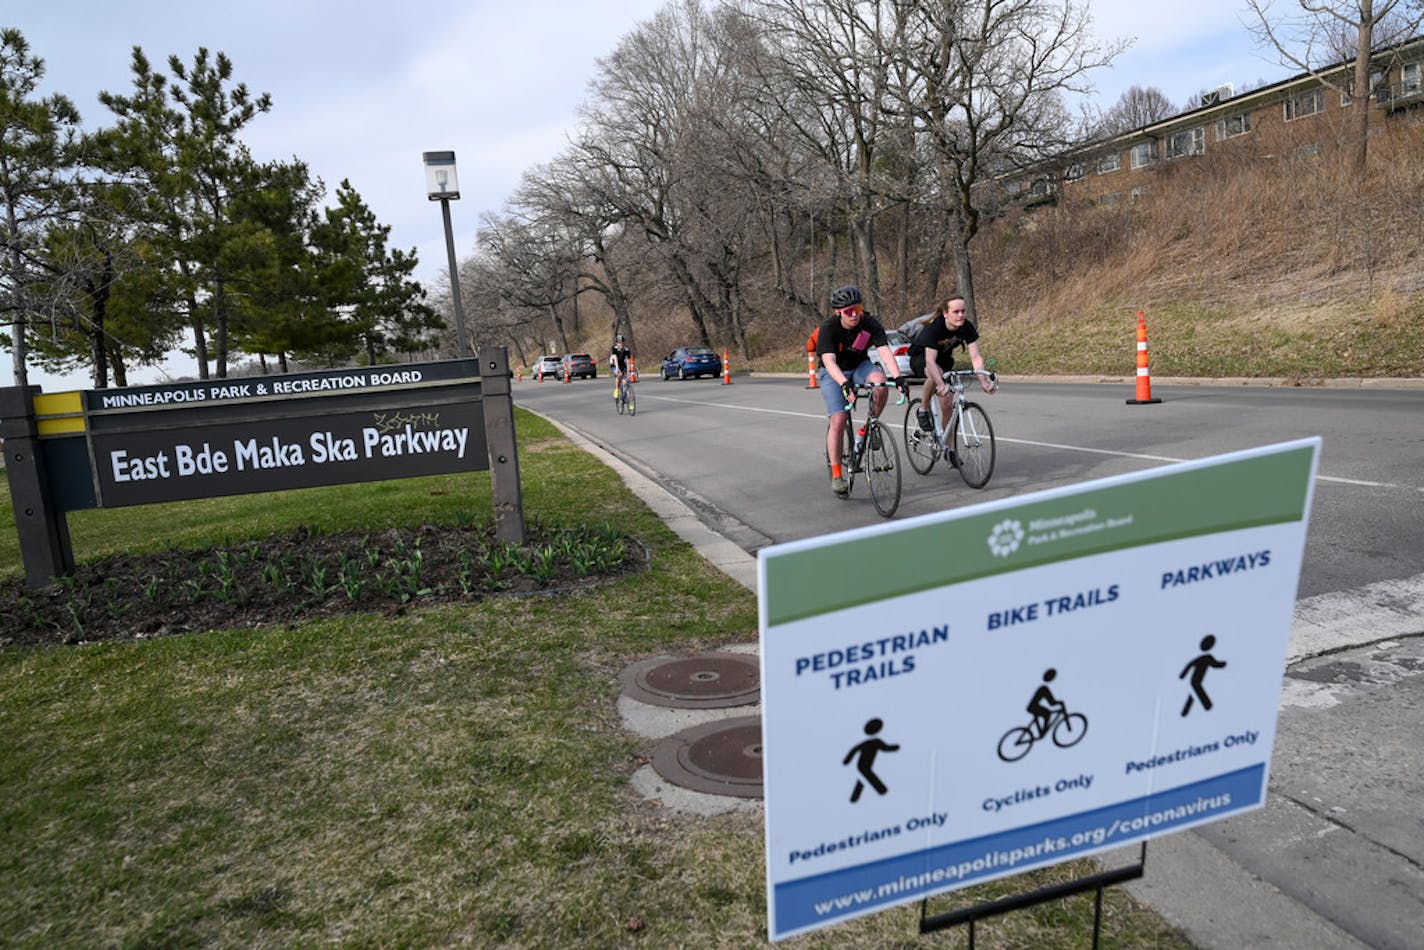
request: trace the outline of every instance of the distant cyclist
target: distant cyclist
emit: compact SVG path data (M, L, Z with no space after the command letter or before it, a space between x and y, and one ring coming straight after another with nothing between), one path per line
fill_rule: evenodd
M898 364L888 344L885 328L876 318L864 312L862 293L856 286L843 286L832 292L830 303L835 315L821 324L816 331L816 351L820 366L817 374L818 386L823 397L829 420L826 439L827 453L831 466L832 491L840 497L848 496L849 489L841 464L841 447L849 417L848 408L855 398L855 387L862 383L885 383L885 374L868 358L871 347L878 350L883 365L899 379ZM878 415L883 408L888 393L882 388L873 392L874 411Z
M610 369L615 378L615 392L620 392L623 384L629 377L631 364L633 357L632 351L626 344L623 334L616 334L610 352Z
M979 334L974 323L968 319L965 299L958 295L952 295L941 303L934 318L926 323L912 340L910 348L911 374L926 376L917 422L924 431L933 432L933 422L930 410L930 398L933 393L939 397L942 418L948 419L952 409L950 399L952 391L946 382L943 373L953 369L954 361L953 351L960 346L965 348L974 369L982 372L986 366L978 345ZM993 393L997 387L985 376L978 376L980 384L986 393Z

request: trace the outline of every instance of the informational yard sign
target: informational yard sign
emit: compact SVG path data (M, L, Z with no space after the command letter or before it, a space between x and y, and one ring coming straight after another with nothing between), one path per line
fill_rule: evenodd
M1310 439L1038 493L911 520L763 549L758 560L769 935L774 940L942 892L1115 848L1260 807L1265 799L1286 651L1306 535L1320 441Z

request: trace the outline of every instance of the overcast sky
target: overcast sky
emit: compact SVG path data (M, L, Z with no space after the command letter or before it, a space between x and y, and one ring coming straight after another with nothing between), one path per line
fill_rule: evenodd
M458 255L471 254L481 212L500 210L526 168L554 157L564 145L599 58L666 4L661 0L478 0L421 3L366 0L116 0L3 0L0 27L18 27L47 67L43 93L62 92L76 104L88 128L109 124L113 117L97 101L99 91L130 92L132 47L141 46L154 68L164 72L173 53L189 65L200 46L230 56L235 78L255 93L270 92L274 108L249 124L244 139L259 160L300 158L326 183L329 195L347 178L383 224L392 225L391 246L417 250L421 263L417 276L430 282L445 272L446 256L439 206L425 199L422 151L455 150L462 198L451 206ZM1199 0L1187 5L1148 0L1088 0L1098 37L1132 39L1133 46L1095 80L1104 108L1132 85L1155 86L1181 106L1203 89L1281 79L1291 73L1256 48L1244 26L1245 0ZM87 373L54 378L31 368L31 382L51 391L91 387ZM14 385L10 352L0 350L0 386ZM193 362L175 357L166 371L179 376L196 373ZM130 383L162 382L162 371L143 370Z

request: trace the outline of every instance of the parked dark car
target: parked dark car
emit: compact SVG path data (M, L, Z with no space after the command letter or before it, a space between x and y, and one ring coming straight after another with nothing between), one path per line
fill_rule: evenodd
M559 357L552 355L544 355L536 362L532 371L532 375L536 380L541 382L548 378L556 380L561 379L562 367L562 362Z
M591 356L586 353L568 353L562 357L562 372L568 379L585 378L597 378L597 367Z
M703 376L718 376L722 374L722 362L720 357L707 346L678 347L664 359L661 371L662 379L666 381L674 377L681 379Z

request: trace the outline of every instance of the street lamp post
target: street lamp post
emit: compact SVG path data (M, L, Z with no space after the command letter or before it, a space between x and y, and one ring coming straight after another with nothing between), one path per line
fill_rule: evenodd
M429 151L423 153L429 200L440 201L446 242L458 348L462 358L469 356L470 352L466 332L454 243L449 201L459 199L459 191L454 151Z

